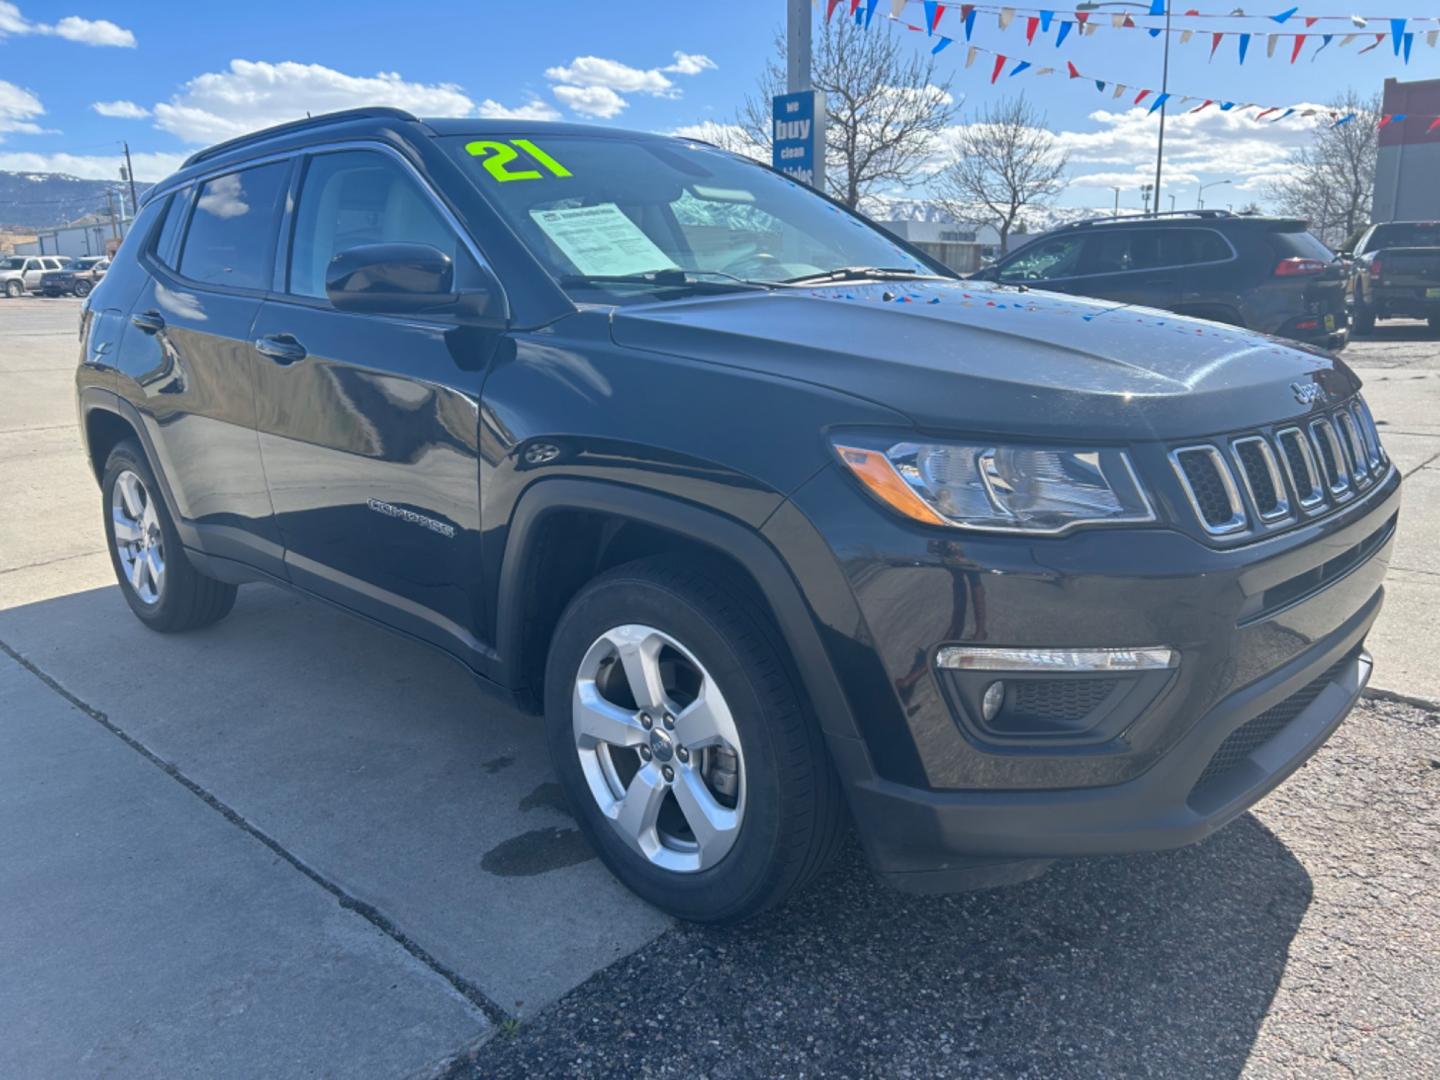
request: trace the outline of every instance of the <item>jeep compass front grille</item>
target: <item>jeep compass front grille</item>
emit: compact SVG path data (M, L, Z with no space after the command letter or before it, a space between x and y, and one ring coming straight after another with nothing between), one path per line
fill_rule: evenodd
M1365 404L1358 399L1302 426L1283 427L1272 432L1244 433L1214 442L1177 448L1169 454L1174 471L1202 528L1212 536L1235 536L1256 532L1334 509L1378 481L1390 467L1373 420Z

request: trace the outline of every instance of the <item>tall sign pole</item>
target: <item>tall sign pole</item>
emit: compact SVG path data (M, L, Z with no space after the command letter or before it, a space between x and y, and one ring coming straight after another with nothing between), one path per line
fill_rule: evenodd
M1154 187L1156 216L1160 213L1160 201L1162 178L1162 170L1167 98L1162 98L1160 111L1159 128ZM1165 25L1164 30L1164 44L1161 93L1168 96L1168 61L1171 32L1171 0L1164 0Z
M823 192L825 187L825 102L823 93L815 91L811 83L812 27L811 4L806 0L787 0L786 53L787 93L772 98L772 166L795 179Z
M132 217L138 216L138 199L128 143L127 141L123 143L126 166L126 178L129 184L132 206Z

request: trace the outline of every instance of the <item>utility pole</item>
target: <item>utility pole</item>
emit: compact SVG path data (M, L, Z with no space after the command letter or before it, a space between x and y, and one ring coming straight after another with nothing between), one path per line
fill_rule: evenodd
M1162 178L1162 169L1167 100L1168 90L1168 63L1171 33L1171 0L1163 0L1165 17L1161 101L1154 188L1155 194L1155 210L1158 215Z
M138 216L138 199L128 143L126 140L123 144L126 166L126 175L129 185L132 207L132 218Z
M111 225L111 234L113 239L119 239L119 234L117 216L114 199L115 193L113 189L107 189L106 193L108 213Z
M1115 194L1113 217L1119 218L1119 204L1121 191L1120 187L1111 187Z

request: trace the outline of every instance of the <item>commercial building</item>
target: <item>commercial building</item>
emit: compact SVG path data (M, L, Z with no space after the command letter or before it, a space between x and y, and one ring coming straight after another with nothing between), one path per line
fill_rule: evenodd
M1427 131L1435 117L1440 116L1440 79L1407 82L1387 78L1384 85L1383 114L1406 118L1398 123L1393 121L1380 130L1372 219L1378 222L1397 220L1440 220L1440 129Z
M36 232L36 240L15 244L15 253L21 255L57 255L75 257L113 255L131 224L128 218L113 221L106 219L86 219L55 229Z
M900 238L909 242L956 271L964 273L980 269L983 259L996 257L1000 252L1000 239L998 231L994 226L909 220L876 221L880 226Z

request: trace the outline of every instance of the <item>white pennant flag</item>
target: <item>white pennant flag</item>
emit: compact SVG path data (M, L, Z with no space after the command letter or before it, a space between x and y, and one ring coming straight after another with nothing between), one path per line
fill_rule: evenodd
M891 9L891 17L898 19L902 14L908 0L892 0Z
M1123 14L1111 14L1111 22L1112 28L1123 28L1126 16Z
M998 18L998 25L1000 30L1006 30L1013 20L1016 13L1014 8L1002 8L999 13Z
M1352 24L1359 28L1365 28L1368 24L1366 19L1358 15L1352 15L1350 18Z
M1092 21L1087 21L1083 26L1083 33L1087 36L1093 35L1097 31L1098 27L1097 24Z
M1180 38L1180 44L1187 44L1193 36L1193 31L1188 29L1182 31Z
M965 69L972 66L976 58L978 50L976 46L971 45L968 49L964 65Z
M1340 47L1343 48L1348 46L1356 39L1357 35L1352 33L1344 36L1340 43Z
M1266 48L1266 52L1267 58L1273 58L1275 53L1278 40L1278 35L1269 35L1267 39Z
M1426 35L1426 40L1428 45L1433 48L1437 46L1437 40L1440 40L1440 30L1431 30Z
M1118 98L1125 92L1127 88L1125 84L1116 84L1112 97Z

